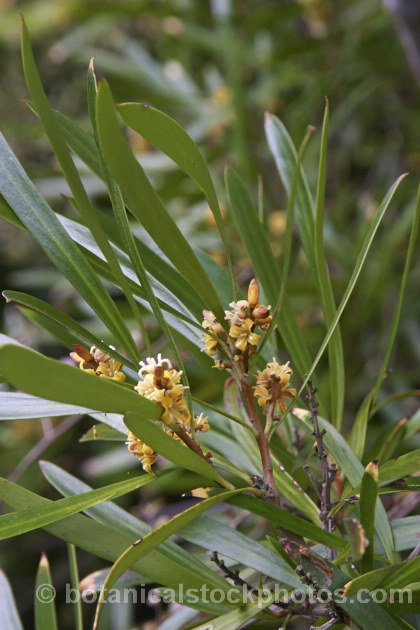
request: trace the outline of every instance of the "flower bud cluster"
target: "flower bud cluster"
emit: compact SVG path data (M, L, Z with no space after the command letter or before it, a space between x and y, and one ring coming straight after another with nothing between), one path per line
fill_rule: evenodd
M262 332L266 332L272 320L270 313L271 306L267 306L258 303L260 291L257 280L253 279L249 284L248 293L248 299L230 303L231 310L225 310L225 319L229 324L229 337L235 340L234 345L241 352L252 353L262 337L255 332L255 328L259 328ZM227 336L223 328L211 311L203 311L204 319L202 325L210 334L203 335L204 346L203 351L212 356L224 350L221 341L227 341ZM222 369L226 366L218 359L216 366Z
M74 351L70 355L73 360L79 364L79 368L91 374L119 381L125 381L126 378L124 374L121 370L123 363L113 358L98 348L92 346L90 350L79 344L75 344L73 347ZM114 350L112 346L109 347Z

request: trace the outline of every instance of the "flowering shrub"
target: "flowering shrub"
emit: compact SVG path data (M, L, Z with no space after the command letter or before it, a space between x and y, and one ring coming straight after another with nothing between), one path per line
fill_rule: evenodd
M245 185L231 167L226 171L226 190L230 209L253 270L238 286L225 226L210 172L196 144L176 122L158 110L133 103L116 105L105 79L97 84L92 61L88 76L88 101L92 130L91 136L49 107L35 64L27 31L23 23L22 48L25 74L34 110L43 125L72 193L71 201L80 216L78 222L55 213L25 173L4 139L0 140L0 211L3 218L30 232L103 326L105 339L41 299L5 289L4 296L36 316L53 335L63 328L74 366L45 356L3 335L0 348L0 372L10 391L0 391L4 417L13 421L25 401L25 419L76 414L94 416L96 424L86 439L120 441L142 464L123 480L95 489L50 462L41 462L42 474L64 497L53 502L7 479L0 479L0 495L13 512L0 516L0 533L4 539L42 527L69 545L71 588L81 596L87 581L97 595L94 627L100 627L102 609L110 593L130 576L135 585L153 585L165 602L184 604L182 622L175 604L165 608L171 627L238 628L249 622L272 628L285 627L291 619L325 629L333 626L389 629L414 627L407 616L418 609L419 517L404 510L400 519L392 520L381 495L410 493L418 489L419 451L410 447L393 460L393 443L408 424L413 435L419 418L393 424L372 453L365 448L368 423L378 410L378 399L393 347L417 233L420 203L416 205L401 286L382 364L346 439L341 428L347 394L340 319L358 280L382 218L391 203L401 178L389 189L372 220L339 303L326 263L323 234L328 104L325 113L315 205L301 165L309 134L298 153L279 119L267 115L266 136L289 197L281 262L274 254ZM169 156L205 195L225 248L226 268L193 249L152 186L120 126L120 120ZM186 473L184 490L197 500L154 529L110 501L163 478L174 470ZM326 333L314 356L293 310L287 284L292 248L292 225L296 225L322 310ZM42 557L36 581L35 626L43 630L56 627L53 581L46 557ZM89 199L71 154L76 153L106 186L114 218L107 223ZM217 406L195 396L187 379L199 365L209 383L215 375L224 377L224 402ZM76 547L112 563L103 574L78 580ZM1 576L2 604L17 628L20 624L7 579ZM103 279L123 293L130 316L126 317L110 295ZM327 373L319 392L314 387L323 355L328 354ZM155 242L159 255L139 235L139 224ZM149 317L160 330L157 341L144 322ZM65 602L76 608L77 625L81 628L81 601ZM153 349L163 338L165 358ZM218 506L219 520L205 513ZM394 600L395 591L405 593L406 599ZM184 540L201 550L186 550ZM237 524L227 520L233 512Z

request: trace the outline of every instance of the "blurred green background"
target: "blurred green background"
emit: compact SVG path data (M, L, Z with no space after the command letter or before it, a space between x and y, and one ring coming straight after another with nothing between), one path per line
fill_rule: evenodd
M23 12L28 25L40 74L53 106L89 129L85 85L88 62L94 55L96 73L107 77L117 101L139 101L154 105L174 117L194 138L210 163L222 204L224 200L223 169L230 163L243 175L257 203L262 194L263 217L275 254L281 259L287 200L264 136L264 111L276 114L284 123L297 146L310 123L318 129L309 146L304 163L313 193L315 188L321 124L326 96L331 108L329 143L325 239L337 304L344 290L377 203L400 173L410 171L383 223L361 278L341 323L347 374L346 428L350 427L360 403L374 383L382 359L403 268L420 168L419 87L411 73L391 17L380 0L303 0L252 1L248 0L111 1L79 0L13 2L0 0L0 128L36 184L54 208L73 217L73 211L63 196L68 192L38 120L21 100L28 97L20 61L19 10ZM48 442L49 421L4 423L0 428L1 473L7 477L42 436L49 448L42 455L96 485L122 476L128 465L134 466L119 445L76 442L93 422L84 418ZM95 329L97 320L28 235L1 220L0 241L0 289L17 289L41 297ZM205 203L196 190L164 157L134 133L130 139L153 183L194 246L204 248L217 262L224 263L221 244ZM417 255L408 286L392 370L384 386L382 395L419 388L420 336L418 288L420 284L420 263ZM288 290L313 357L325 334L322 313L296 234ZM12 306L0 303L0 330L53 356L64 357L68 351ZM25 596L20 603L30 615L33 580L39 556L30 552L32 540L38 550L64 554L64 546L43 534L35 533L22 538L22 552L28 560L14 584ZM368 443L373 450L377 435L417 409L416 399L411 395L383 408L371 426ZM253 275L228 212L225 214L238 280L244 287ZM186 353L195 395L217 402L222 380L211 383L200 377L200 369ZM52 495L35 464L28 461L20 479L24 485ZM86 172L83 182L97 205L106 208L103 185ZM165 506L142 491L142 506L148 505L151 523ZM148 322L157 352L161 350L160 334L151 318ZM66 579L64 565L58 558L53 565L57 581ZM327 362L318 371L317 387L327 386ZM7 551L3 556L6 572L16 559ZM172 480L164 490L176 496L179 486ZM97 565L83 556L83 574Z

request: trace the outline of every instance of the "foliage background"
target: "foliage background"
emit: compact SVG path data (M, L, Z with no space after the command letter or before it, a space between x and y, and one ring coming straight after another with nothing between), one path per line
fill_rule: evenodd
M320 129L326 95L331 107L328 162L326 247L338 300L347 280L377 200L402 171L412 173L398 192L398 203L388 213L361 279L341 322L347 373L345 423L348 428L365 394L375 382L399 285L420 164L418 114L419 88L410 72L390 16L378 0L225 1L90 1L0 3L0 56L2 60L0 114L2 130L28 172L53 207L72 217L72 210L61 194L67 191L37 119L18 99L27 97L20 60L18 8L23 11L29 27L40 72L52 106L88 127L85 82L88 61L94 54L96 71L108 78L116 100L148 102L171 115L190 131L211 165L223 201L223 168L229 162L239 170L258 200L258 177L262 177L264 218L276 254L280 252L284 224L285 196L262 132L265 109L279 116L298 145L309 123ZM136 465L118 446L77 442L92 422L83 418L59 436L47 420L42 423L19 421L0 427L2 475L13 474L25 454L43 438L47 447L41 456L96 485L123 478L126 467ZM1 221L0 287L28 291L94 327L92 315L38 248L30 236ZM216 231L201 197L162 156L133 134L130 141L139 152L159 194L173 211L192 242L221 262L222 254ZM19 546L2 547L1 558L5 572L14 564L12 583L23 611L31 608L33 581L41 549L48 551L55 582L66 582L64 545L39 531L19 538ZM391 373L382 393L417 389L420 352L419 299L420 264L417 256L410 278ZM321 311L296 238L289 287L294 306L313 354L324 336ZM178 486L175 479L120 501L151 523L177 511ZM67 352L14 308L0 303L2 331L52 356L61 357ZM377 434L417 409L413 396L385 407L369 430L368 443L373 451ZM217 403L222 380L205 381L192 358L186 353L193 388L197 396ZM228 212L226 218L237 275L245 285L252 274ZM55 498L34 463L26 469L20 480L27 487ZM320 137L317 133L305 156L305 168L314 185ZM86 182L88 191L100 201L103 190L93 178ZM81 574L99 567L92 558L82 555ZM157 352L161 350L160 334L150 317L149 325ZM326 363L319 369L318 387L328 380ZM412 447L419 446L417 436L412 437Z

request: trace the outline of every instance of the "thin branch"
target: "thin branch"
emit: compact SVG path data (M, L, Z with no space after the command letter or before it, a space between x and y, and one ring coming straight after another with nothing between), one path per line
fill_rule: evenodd
M315 438L316 444L315 452L320 462L322 478L320 483L314 482L313 477L309 475L314 484L315 489L320 501L320 519L323 529L331 533L334 528L332 519L330 513L332 507L331 500L331 487L337 473L337 469L335 464L328 464L328 452L325 447L323 437L327 431L320 429L318 419L318 403L315 397L317 389L313 387L312 380L308 379L308 393L306 397L309 405L311 422L313 426L312 434ZM328 559L332 560L334 557L334 550L328 549Z

